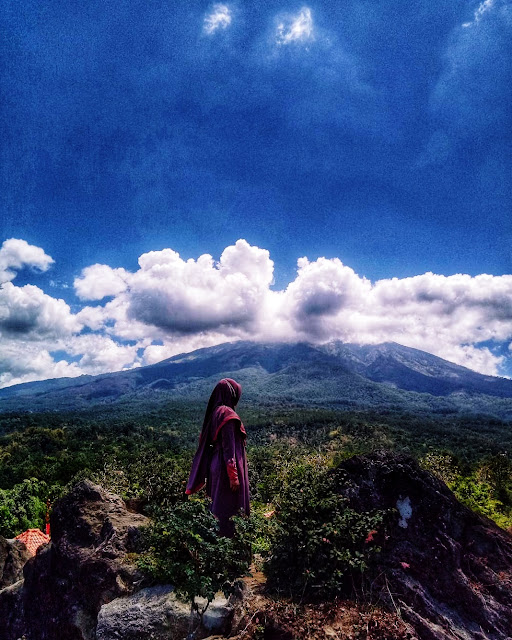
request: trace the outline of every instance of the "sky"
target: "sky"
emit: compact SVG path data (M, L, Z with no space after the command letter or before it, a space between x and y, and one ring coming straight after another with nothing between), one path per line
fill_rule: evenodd
M141 0L6 0L0 19L2 33L0 127L0 386L54 377L94 374L146 365L182 352L231 340L393 342L425 350L485 374L512 376L512 1L503 0L362 0L299 2L284 0L222 2Z

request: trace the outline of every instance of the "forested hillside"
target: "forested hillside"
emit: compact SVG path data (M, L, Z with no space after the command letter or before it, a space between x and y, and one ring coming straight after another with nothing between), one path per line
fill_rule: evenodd
M257 343L240 341L202 349L173 357L153 365L104 375L41 381L0 389L0 411L55 411L86 410L93 407L117 404L120 411L143 414L172 401L191 401L203 402L219 379L226 376L235 377L244 386L244 400L262 406L288 404L323 408L397 410L413 413L468 414L483 413L507 419L512 418L512 380L483 375L424 352L392 343L365 346L333 342L323 345L304 343Z

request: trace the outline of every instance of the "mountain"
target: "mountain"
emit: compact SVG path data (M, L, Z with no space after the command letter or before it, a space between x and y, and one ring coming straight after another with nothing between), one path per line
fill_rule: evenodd
M1 411L77 409L120 402L140 405L174 399L204 400L218 379L227 376L236 377L244 386L244 399L253 402L285 402L334 407L388 407L410 410L457 411L480 412L512 417L512 380L480 374L422 351L391 343L375 345L359 345L334 342L322 345L303 343L257 343L241 341L201 349L169 358L153 365L109 374L34 382L0 389Z

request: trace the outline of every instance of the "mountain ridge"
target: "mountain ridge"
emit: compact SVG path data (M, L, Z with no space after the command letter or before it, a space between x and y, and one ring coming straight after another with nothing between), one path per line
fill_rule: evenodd
M438 409L459 410L470 403L478 405L468 410L494 413L497 403L503 405L498 412L512 415L512 380L481 374L423 351L390 342L373 345L360 345L335 341L320 345L305 342L287 343L273 343L238 341L178 354L154 364L124 371L74 378L63 378L28 383L0 389L1 410L79 408L99 404L138 399L143 403L150 398L202 398L219 377L238 376L244 386L244 396L255 401L267 397L277 402L281 400L340 406L435 405Z

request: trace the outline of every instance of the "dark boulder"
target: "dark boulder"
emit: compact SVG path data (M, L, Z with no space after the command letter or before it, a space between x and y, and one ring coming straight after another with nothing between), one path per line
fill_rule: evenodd
M396 512L385 530L374 534L375 542L382 547L373 588L379 586L383 600L412 624L421 640L506 640L512 638L512 536L488 519L476 514L461 504L441 480L421 469L414 459L385 452L377 452L369 455L357 456L343 462L335 472L339 476L340 490L348 499L351 507L359 511L395 508Z
M4 623L0 628L0 640L15 640L24 634L32 640L94 640L98 612L102 605L120 596L129 594L141 587L142 577L129 559L129 554L136 551L141 529L149 522L143 515L128 512L122 499L87 481L83 481L74 487L72 491L55 504L51 518L52 541L27 562L24 569L24 584L16 589L5 589L0 592L0 618Z
M23 578L23 568L26 562L31 556L30 552L26 548L25 544L15 539L7 539L0 536L0 589L13 584Z

